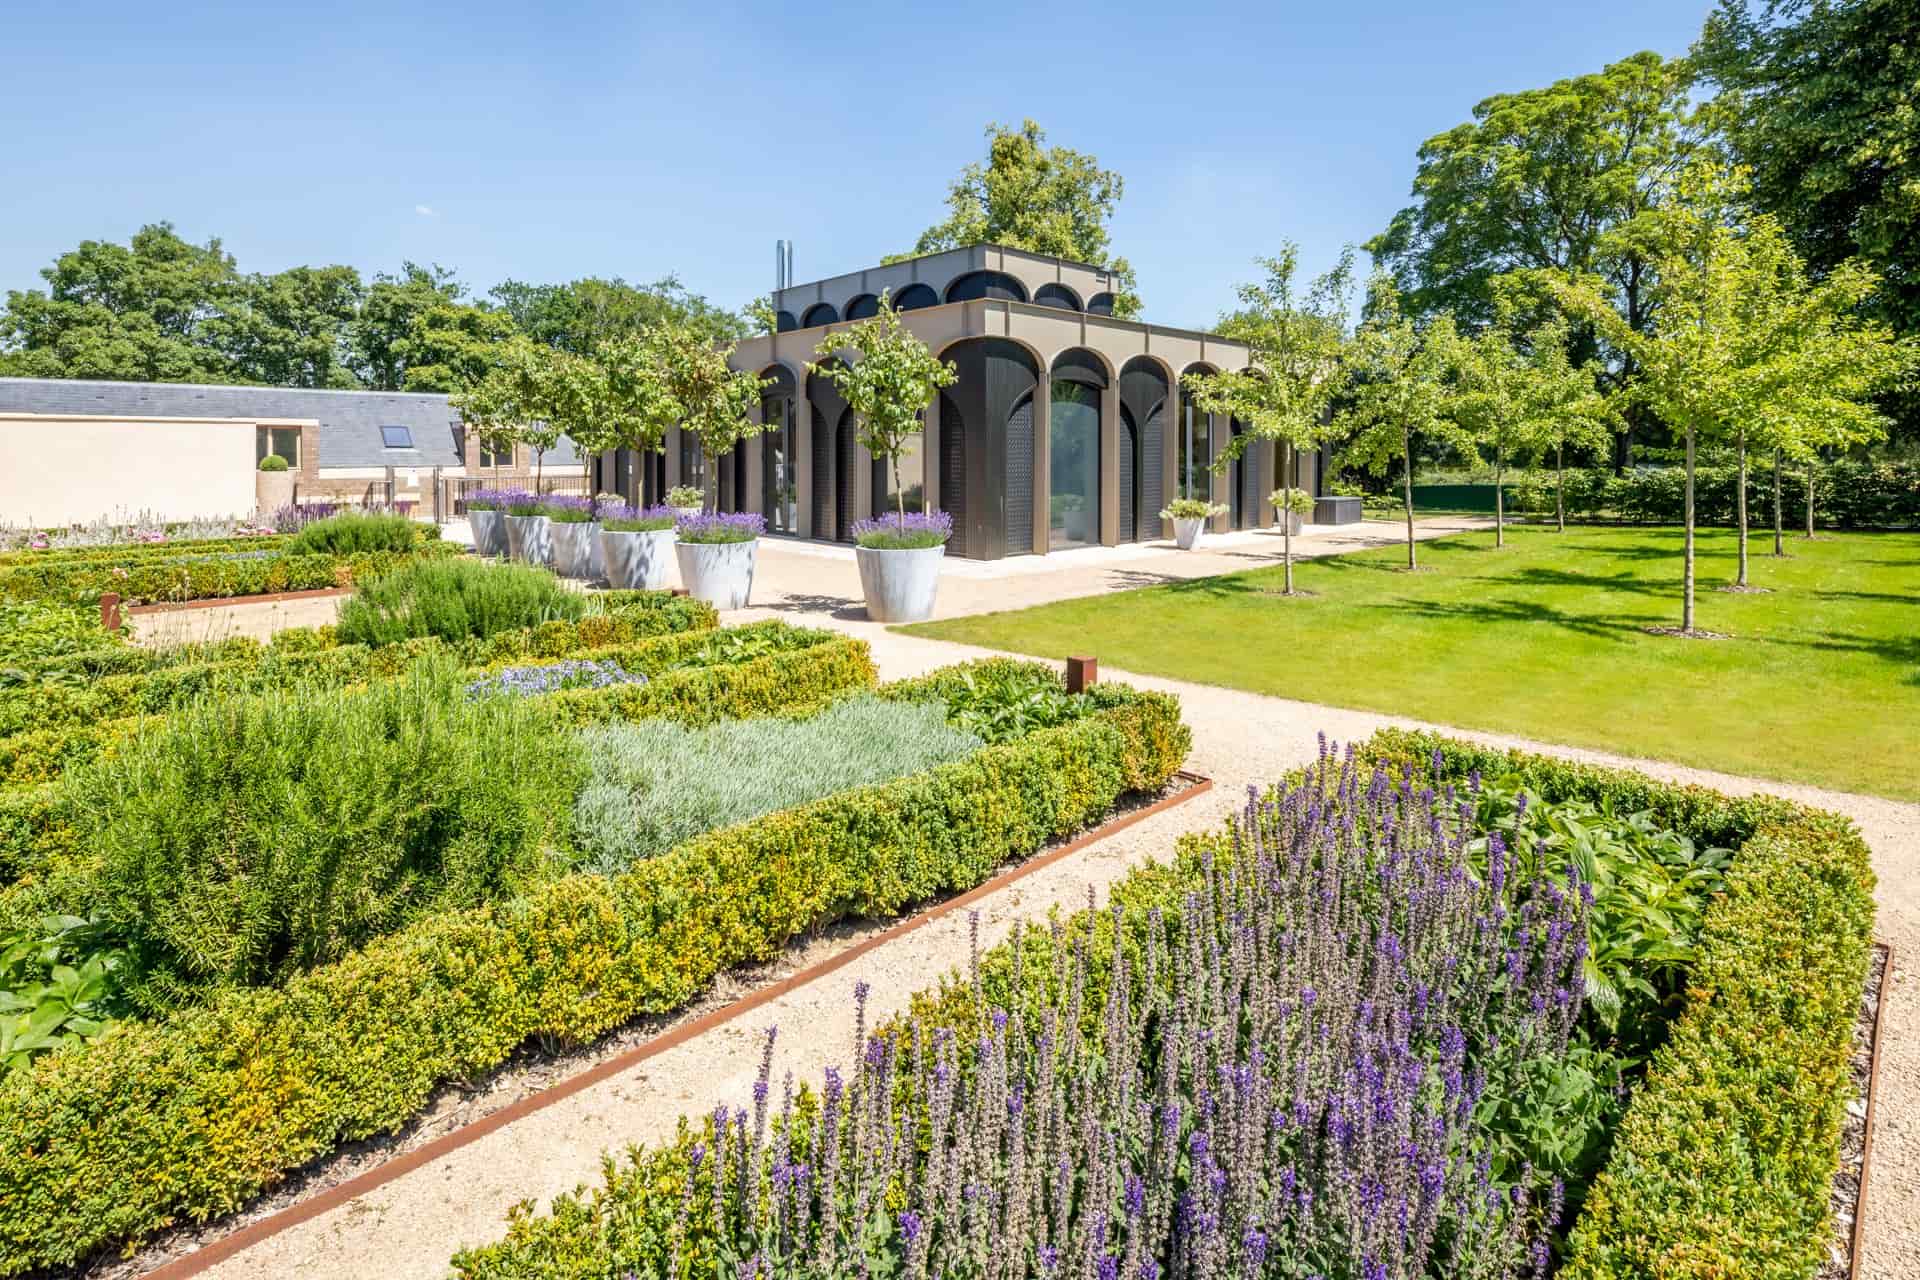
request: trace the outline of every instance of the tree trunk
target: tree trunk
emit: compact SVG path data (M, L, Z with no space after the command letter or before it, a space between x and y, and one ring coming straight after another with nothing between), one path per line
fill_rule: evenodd
M1556 442L1556 509L1557 531L1563 534L1565 530L1564 479L1565 472L1564 461L1564 442Z
M899 525L904 530L904 491L900 481L899 460L898 453L890 457L891 470L896 496L896 503ZM923 487L923 510L925 491Z
M1291 509L1290 504L1283 516L1283 540L1284 594L1290 596L1294 594L1294 580L1291 550ZM1290 441L1282 441L1282 473L1286 496L1290 502L1293 485L1294 452Z
M1747 494L1748 456L1745 432L1743 428L1737 435L1737 478L1736 509L1738 545L1738 565L1736 585L1742 587L1750 585L1748 579L1749 560L1748 553L1748 521Z
M1504 547L1504 510L1503 491L1504 469L1503 451L1496 446L1495 468L1496 492L1496 547Z
M703 491L706 510L710 513L717 514L719 493L718 480L718 458L716 454L703 452L704 466Z
M1772 490L1773 552L1774 557L1784 557L1782 517L1782 465L1781 450L1775 449L1773 461Z
M1685 472L1683 514L1684 534L1683 573L1683 632L1690 635L1694 632L1695 602L1695 437L1693 425L1689 423L1685 436Z
M1405 472L1403 490L1407 533L1408 567L1410 571L1417 570L1417 560L1413 498L1413 464L1412 433L1406 430L1403 435L1405 458Z
M1812 540L1815 536L1815 484L1814 461L1808 460L1806 476L1806 538Z

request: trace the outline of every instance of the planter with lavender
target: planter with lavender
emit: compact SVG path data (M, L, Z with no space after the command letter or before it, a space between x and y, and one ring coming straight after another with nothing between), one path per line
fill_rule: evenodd
M857 558L868 617L884 623L923 621L931 617L935 604L939 571L952 530L952 518L947 512L890 513L853 524Z
M596 582L605 576L593 500L585 497L550 497L543 503L543 512L548 517L554 570L562 576Z
M653 590L666 588L676 538L675 525L679 515L670 507L662 505L644 509L626 506L602 508L600 515L599 540L606 579L614 589Z
M1209 519L1226 512L1226 506L1199 499L1181 498L1173 501L1159 512L1160 519L1173 521L1176 546L1182 550L1193 550L1198 543Z
M678 518L686 518L699 516L704 512L705 498L700 488L693 486L675 486L669 490L667 497L667 506L673 510Z
M505 556L508 550L504 509L514 492L499 490L476 490L465 497L464 504L476 554L483 556Z
M550 520L545 513L543 501L532 494L515 493L504 503L507 546L509 558L526 563L551 568L553 559Z
M679 518L675 548L682 583L690 595L724 611L746 606L752 585L758 539L765 527L764 517L756 513L711 513Z

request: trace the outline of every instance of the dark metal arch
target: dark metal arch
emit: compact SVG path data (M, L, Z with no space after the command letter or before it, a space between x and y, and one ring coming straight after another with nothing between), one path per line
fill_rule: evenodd
M771 384L763 386L762 399L794 395L797 389L795 377L791 369L782 364L774 364L762 369L759 375L763 381Z
M806 379L806 394L812 413L813 429L811 433L811 492L807 497L811 515L812 537L829 541L833 536L833 516L835 504L834 429L848 408L835 382L823 375L810 373ZM841 363L835 356L821 362L823 366Z
M895 310L902 311L938 305L941 299L934 289L923 283L913 283L901 290L891 301Z
M860 294L849 301L846 306L843 318L849 321L855 321L868 318L877 314L879 309L878 299L873 294Z
M1161 523L1158 514L1165 501L1164 420L1170 390L1165 369L1157 360L1137 355L1122 366L1119 377L1119 396L1121 407L1119 536L1123 540L1147 541L1159 535Z
M1095 294L1087 299L1085 309L1088 314L1110 316L1114 314L1115 298L1112 293L1103 291Z
M834 323L841 319L836 309L830 303L820 302L809 307L802 316L801 328L811 328Z
M1109 377L1106 364L1096 353L1083 348L1070 348L1054 358L1051 372L1054 379L1077 382L1103 389L1109 385Z
M1032 300L1034 304L1077 312L1083 310L1081 301L1076 293L1067 286L1057 283L1042 284L1034 293Z
M947 303L986 298L1025 302L1029 299L1025 288L1018 280L1002 272L982 270L963 274L947 286L945 297Z
M1033 551L1032 472L1034 451L1031 398L1041 383L1042 364L1022 343L1005 338L979 337L954 342L939 353L955 367L960 379L940 396L940 505L953 516L955 531L949 553L988 559ZM1024 415L1018 411L1023 400L1029 405Z
M776 332L784 332L791 331L799 327L796 319L791 312L781 309L776 316Z

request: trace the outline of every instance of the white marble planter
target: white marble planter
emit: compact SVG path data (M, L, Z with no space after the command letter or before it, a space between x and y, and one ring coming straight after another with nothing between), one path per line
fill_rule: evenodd
M1178 548L1182 550L1193 550L1198 543L1207 522L1206 517L1179 517L1174 519L1175 541Z
M1292 535L1299 535L1303 532L1304 520L1299 513L1277 513L1276 527Z
M691 543L676 540L675 552L683 585L692 597L706 601L722 611L745 607L751 591L757 548L756 539L742 542L714 543Z
M529 516L506 515L503 520L506 526L508 553L511 559L538 566L551 568L553 560L549 518L543 515Z
M940 567L945 557L945 546L892 550L856 547L856 555L869 619L884 623L923 621L931 617L935 602Z
M599 539L600 528L597 522L550 521L550 530L555 571L563 576L589 581L600 581L605 575Z
M467 515L476 554L484 556L503 556L508 553L505 515L497 509L477 510L469 509Z
M601 529L599 538L607 582L615 589L657 590L666 588L676 535L673 529L621 532Z

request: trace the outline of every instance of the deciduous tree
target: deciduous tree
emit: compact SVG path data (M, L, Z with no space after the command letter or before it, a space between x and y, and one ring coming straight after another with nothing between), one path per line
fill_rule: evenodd
M714 346L700 331L680 324L664 323L647 327L641 334L639 357L632 369L637 380L633 402L645 406L651 421L675 423L698 441L705 461L705 506L710 510L717 508L718 460L742 440L767 430L766 424L754 423L750 416L768 382L749 372L732 370L728 363L733 347Z

